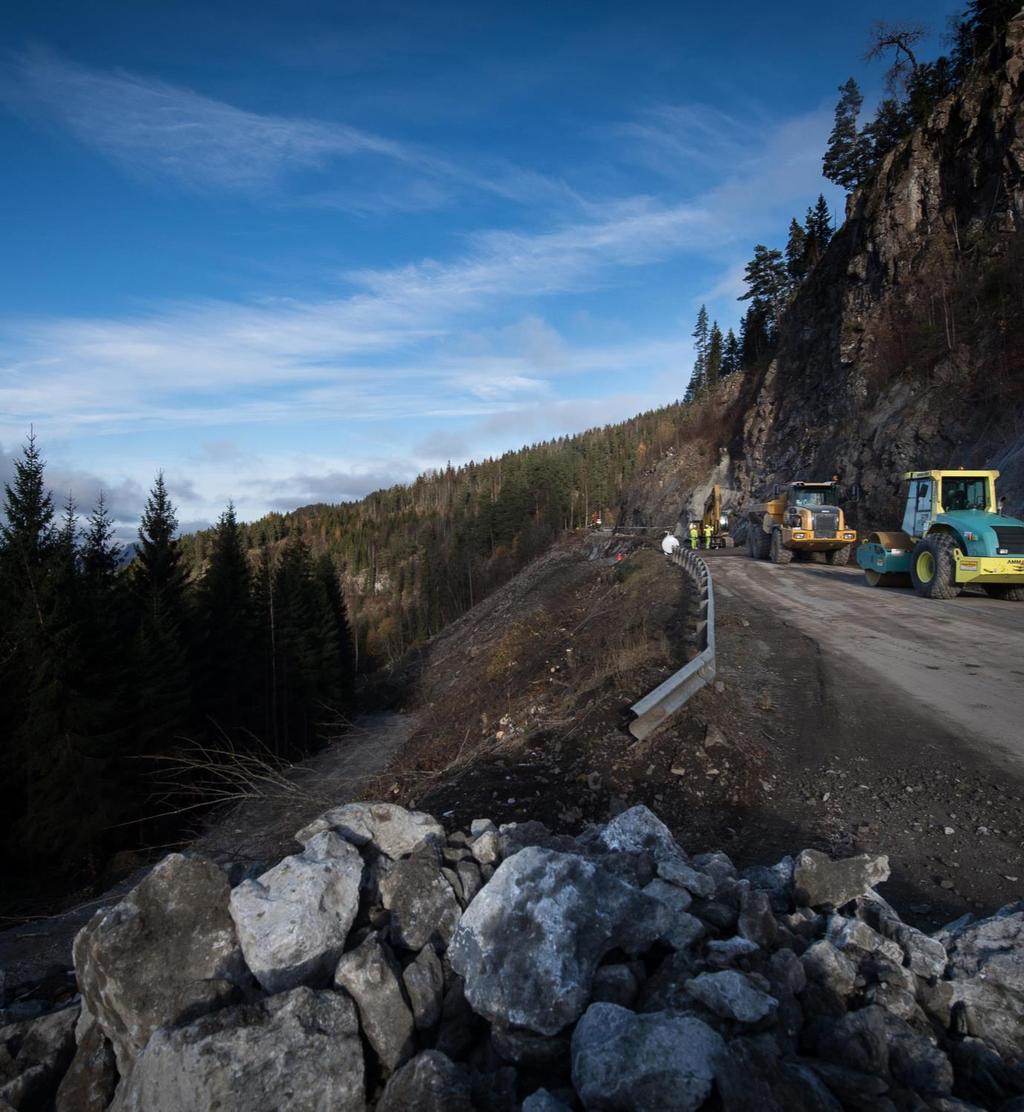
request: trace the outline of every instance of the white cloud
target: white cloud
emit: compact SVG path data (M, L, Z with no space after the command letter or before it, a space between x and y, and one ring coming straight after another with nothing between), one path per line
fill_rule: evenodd
M321 175L313 185L306 181L287 195L292 203L342 208L365 216L396 210L413 212L443 207L465 191L479 191L520 203L578 203L573 190L561 181L492 157L468 166L442 157L416 144L401 142L340 122L257 113L170 83L120 70L109 72L87 69L45 51L19 57L14 66L14 78L0 86L0 96L10 107L32 114L43 113L67 129L76 139L137 176L168 181L195 190L228 190L284 197L284 184L297 182L299 175Z
M715 238L702 210L688 205L665 207L643 200L618 209L612 218L567 224L539 234L495 232L478 235L466 255L446 263L428 261L387 271L363 272L349 276L360 288L347 297L317 301L278 300L248 305L213 303L168 305L132 320L79 320L12 322L0 352L0 437L17 438L32 421L45 421L50 435L147 427L244 423L324 416L324 405L341 415L359 418L420 409L427 398L433 411L452 411L477 398L541 387L536 362L542 357L545 372L559 369L558 339L537 320L519 325L513 335L522 351L513 370L506 360L450 355L439 342L464 328L467 317L497 304L598 287L618 268L638 266Z

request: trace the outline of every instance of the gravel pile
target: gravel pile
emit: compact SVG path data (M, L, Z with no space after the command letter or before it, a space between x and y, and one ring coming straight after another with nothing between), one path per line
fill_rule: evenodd
M352 804L334 809L296 835L303 849L266 869L226 870L199 856L169 855L118 906L98 912L74 943L79 998L62 1011L20 1019L10 1010L0 1033L0 1109L117 1110L386 1110L540 1112L573 1109L694 1110L909 1110L1024 1109L1024 902L981 921L960 920L929 936L904 923L876 889L890 875L887 857L865 855L835 861L813 850L738 872L724 852L686 856L654 813L639 805L573 838L531 822L497 827L485 819L449 836L434 818L389 804Z

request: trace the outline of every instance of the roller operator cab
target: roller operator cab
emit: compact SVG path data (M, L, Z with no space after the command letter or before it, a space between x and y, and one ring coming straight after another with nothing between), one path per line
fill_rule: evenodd
M1024 602L1024 521L999 514L996 491L997 471L969 471L961 469L908 472L904 477L907 483L904 514L901 531L872 533L858 548L857 561L871 586L913 585L919 596L951 600L970 584L980 585L992 597Z

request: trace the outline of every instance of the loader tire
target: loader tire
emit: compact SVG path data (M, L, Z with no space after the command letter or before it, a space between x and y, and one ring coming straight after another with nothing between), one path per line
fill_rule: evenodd
M913 586L917 594L925 598L947 600L957 597L963 588L955 582L956 561L954 553L958 545L952 537L942 533L936 533L925 537L915 545L911 558L911 577Z
M983 586L987 595L992 598L1010 601L1024 602L1024 587L1005 584L994 584Z
M776 529L772 532L770 544L770 557L772 562L779 565L786 565L791 563L794 555L793 551L784 547L782 540L782 533L780 529Z
M832 566L847 566L849 562L852 548L849 544L841 548L829 551L825 555L826 563Z
M750 556L754 559L763 559L767 556L766 547L767 538L760 526L752 524L748 530L748 551Z

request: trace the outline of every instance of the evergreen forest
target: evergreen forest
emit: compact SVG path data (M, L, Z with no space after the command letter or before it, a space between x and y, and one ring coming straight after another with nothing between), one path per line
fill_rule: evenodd
M207 763L248 751L272 763L302 757L341 729L351 709L354 668L352 643L338 569L328 553L315 557L299 535L251 559L231 506L209 535L203 573L192 574L185 560L175 515L162 475L155 480L139 526L137 552L127 565L102 498L83 523L71 500L59 512L46 485L42 451L30 435L4 497L0 547L0 778L5 785L3 856L8 876L40 869L97 871L113 852L128 847L148 847L180 829L181 818L205 799L174 773L182 754L202 752Z

